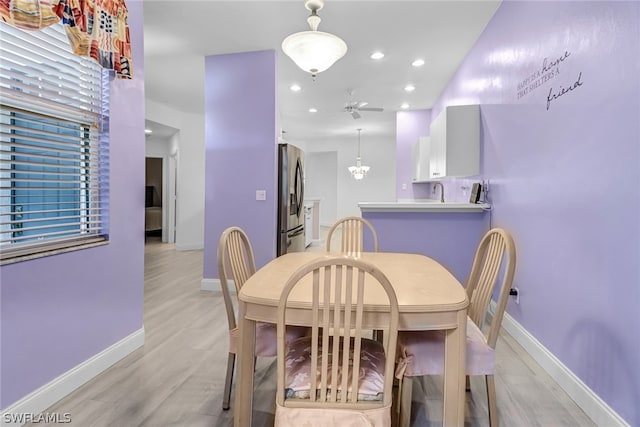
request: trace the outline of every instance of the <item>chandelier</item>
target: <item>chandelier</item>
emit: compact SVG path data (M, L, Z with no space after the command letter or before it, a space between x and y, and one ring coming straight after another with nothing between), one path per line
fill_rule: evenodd
M361 128L357 129L358 133L358 148L355 166L350 166L348 169L351 174L355 180L362 180L370 169L370 167L362 165L360 153L360 142Z
M338 60L346 54L347 50L347 45L343 40L332 34L318 31L318 26L321 20L317 13L324 5L324 0L307 0L304 7L311 11L311 15L306 19L312 31L305 31L292 34L285 38L282 44L282 49L286 55L290 57L301 69L312 74L314 81L317 74L328 69Z

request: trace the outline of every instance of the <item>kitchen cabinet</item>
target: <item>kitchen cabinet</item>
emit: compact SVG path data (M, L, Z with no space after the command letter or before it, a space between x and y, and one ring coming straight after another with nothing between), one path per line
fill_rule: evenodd
M430 137L420 137L413 147L413 182L421 182L430 179Z
M479 105L466 105L462 106L448 106L432 122L430 130L429 167L429 179L436 179L448 176L470 176L480 174L480 110Z

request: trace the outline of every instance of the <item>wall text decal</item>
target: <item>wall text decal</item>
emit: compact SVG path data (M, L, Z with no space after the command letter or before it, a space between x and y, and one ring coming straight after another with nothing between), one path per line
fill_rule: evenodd
M517 86L517 100L529 94L548 81L556 77L560 74L560 64L569 58L571 54L569 51L565 51L561 56L551 60L547 57L545 57L540 68L536 70L529 76L521 81Z
M583 84L581 81L582 72L580 72L575 82L570 86L566 88L560 87L558 91L554 93L553 87L549 89L549 93L547 99L546 109L549 110L551 103L551 101L557 99L562 96L570 92L579 87Z

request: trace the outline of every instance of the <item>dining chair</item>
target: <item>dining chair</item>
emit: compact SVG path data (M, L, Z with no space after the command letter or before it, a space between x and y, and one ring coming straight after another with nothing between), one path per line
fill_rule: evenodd
M281 427L359 426L390 426L398 318L398 305L395 293L387 277L376 267L359 259L329 256L311 261L292 274L281 294L278 307L278 342L275 426ZM284 327L297 317L295 295L303 292L310 294L312 323L310 337L301 338L286 345L283 336ZM378 316L385 316L387 340L383 343L363 337L368 317L363 311L365 297L372 294L380 298Z
M378 253L378 239L377 234L372 224L367 220L360 217L350 216L339 220L331 226L328 232L326 240L326 252L332 252L332 239L334 235L341 234L340 248L339 252L349 255L359 255L363 250L363 244L365 227L370 231L373 241L373 251Z
M241 228L233 226L224 230L219 241L217 256L219 277L229 326L229 351L222 407L226 411L230 406L231 392L239 335L239 330L237 324L235 308L237 304L237 294L246 281L254 274L256 270L254 257L251 245L247 235ZM256 322L255 355L263 357L274 357L277 353L276 324ZM299 327L289 327L287 331L287 340L293 340L308 334L310 329ZM236 292L233 296L229 289L228 278L233 280Z
M484 375L485 379L490 427L498 426L498 420L494 376L494 360L495 348L503 316L507 303L514 275L516 262L516 252L513 238L505 229L495 228L487 232L482 238L476 251L471 271L466 286L467 295L470 302L467 319L466 360L466 389L470 391L469 375ZM396 376L400 381L398 392L399 426L408 426L410 419L412 377L428 375L442 375L444 368L444 331L399 332L398 339ZM494 290L501 276L502 282L489 326L485 328L485 320Z

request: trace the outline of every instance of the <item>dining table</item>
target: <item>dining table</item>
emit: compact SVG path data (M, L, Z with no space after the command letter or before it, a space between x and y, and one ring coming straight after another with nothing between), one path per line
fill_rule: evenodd
M445 361L443 391L443 426L464 426L465 388L466 320L469 302L465 289L455 277L445 267L435 260L422 254L406 253L364 252L355 256L377 267L387 276L395 291L399 309L399 331L445 330ZM252 412L255 360L255 322L276 323L279 299L286 282L298 268L321 257L341 255L315 252L293 252L277 257L262 267L244 283L238 295L239 305L239 319L238 380L236 384L234 412L234 427L250 427L252 423ZM371 329L384 329L386 320L380 307L388 303L381 292L377 298L374 292L370 298L364 301L364 313ZM305 292L304 288L294 295L295 322L299 325L312 325L311 305L311 291Z

